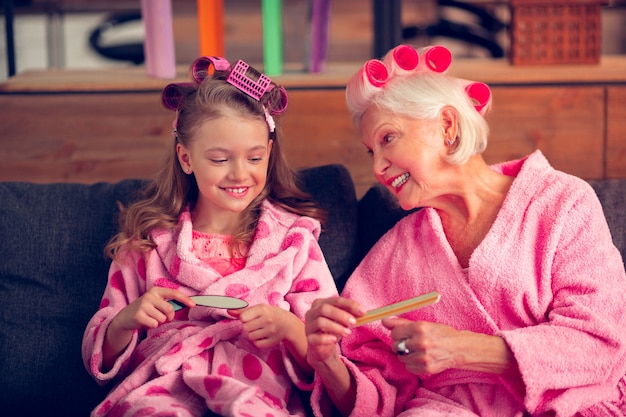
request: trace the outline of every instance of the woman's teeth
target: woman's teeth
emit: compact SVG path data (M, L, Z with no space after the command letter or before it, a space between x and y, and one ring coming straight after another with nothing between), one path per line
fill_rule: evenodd
M409 173L405 173L396 178L391 184L392 187L396 188L405 183L409 179L410 175Z

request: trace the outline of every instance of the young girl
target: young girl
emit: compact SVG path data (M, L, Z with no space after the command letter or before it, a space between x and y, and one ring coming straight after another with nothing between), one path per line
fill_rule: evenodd
M233 68L222 58L199 58L192 67L194 83L171 84L164 89L163 100L166 107L176 110L173 133L175 138L169 159L142 199L121 212L120 231L106 247L113 260L101 306L86 328L82 350L85 366L99 384L114 382L116 386L91 416L133 416L156 415L201 416L209 412L230 416L305 415L294 385L303 390L312 387L312 371L305 361L306 343L303 319L313 300L338 293L317 241L323 214L296 185L295 173L288 168L281 150L281 134L273 118L287 106L286 91L240 60ZM246 301L249 307L233 310L195 305L192 295L214 295L235 297ZM187 307L175 312L174 304Z

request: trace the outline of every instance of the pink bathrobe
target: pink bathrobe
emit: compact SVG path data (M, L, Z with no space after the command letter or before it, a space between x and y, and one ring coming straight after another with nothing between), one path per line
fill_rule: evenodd
M146 254L132 252L111 265L109 279L100 308L86 327L82 349L85 366L99 384L113 382L117 384L105 400L93 411L92 416L131 416L156 415L165 410L177 409L180 416L201 416L208 408L220 414L230 416L266 416L305 415L296 390L292 390L292 383L304 390L311 389L313 382L304 376L282 344L272 349L258 349L243 335L241 322L231 317L226 310L203 307L180 310L172 322L166 323L153 330L135 332L131 342L108 373L102 373L102 349L105 332L116 313L154 286L176 288L189 295L224 295L242 298L252 305L266 303L292 312L301 320L315 298L337 295L336 287L317 241L320 231L319 222L311 218L295 215L265 202L245 268L223 277L192 254L192 225L189 211L182 213L177 231L163 231L152 233L158 247Z
M342 295L357 301L367 310L435 290L441 293L441 302L404 315L408 319L445 323L456 328L502 337L513 352L521 373L521 379L512 379L481 372L449 370L422 380L407 371L391 348L390 332L377 322L353 329L353 333L342 340L343 359L357 382L357 400L352 416L528 416L626 416L626 306L626 278L620 253L614 245L599 202L592 188L584 181L554 170L538 150L525 159L502 164L493 169L516 178L490 231L472 255L468 270L462 269L446 239L439 216L434 209L423 209L404 218L378 242L351 277ZM321 403L315 410L317 416L326 415L330 402L317 380L311 401Z

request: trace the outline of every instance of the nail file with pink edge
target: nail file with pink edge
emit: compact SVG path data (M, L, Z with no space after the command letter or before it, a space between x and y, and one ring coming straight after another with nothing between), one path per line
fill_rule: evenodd
M233 297L217 295L199 295L189 297L195 302L197 306L201 306L228 309L237 309L246 307L249 305L246 301ZM169 300L168 302L174 306L174 311L177 311L187 307L186 305L176 300Z

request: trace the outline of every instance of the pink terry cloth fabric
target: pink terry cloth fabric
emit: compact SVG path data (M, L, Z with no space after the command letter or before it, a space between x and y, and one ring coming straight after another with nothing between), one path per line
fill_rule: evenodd
M305 415L294 386L307 391L312 388L312 379L304 375L282 344L272 349L258 349L242 333L242 324L229 315L227 310L202 307L180 310L173 321L152 330L136 332L127 348L108 372L102 372L102 349L105 332L115 314L154 286L176 288L189 295L226 295L244 299L251 305L264 303L290 311L302 320L314 299L337 295L337 289L317 241L321 225L314 219L289 213L265 201L244 269L223 276L195 256L192 249L192 225L189 211L184 212L175 231L162 230L152 233L157 247L148 253L128 252L120 261L111 263L109 278L99 310L88 323L83 340L82 353L86 368L100 385L111 382L116 384L106 399L93 411L92 416L154 415L167 409L176 409L180 415L202 415L208 409L225 416Z
M516 178L491 229L472 255L467 271L462 269L446 239L439 216L434 209L427 208L405 217L375 245L350 278L342 295L357 301L367 310L433 291L441 292L441 302L403 315L409 319L444 323L456 328L502 337L513 352L521 373L521 379L517 380L482 372L450 370L422 379L406 371L391 348L390 332L377 321L354 329L352 334L342 339L343 359L357 382L357 401L351 416L480 416L486 417L529 416L626 416L626 317L625 313L626 275L620 253L613 243L600 203L592 188L584 181L553 169L541 153L537 151L524 159L496 165L493 169ZM312 396L316 416L326 415L330 401L317 379Z

